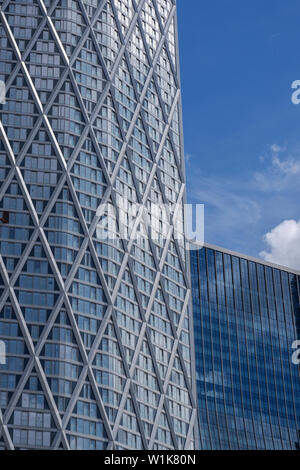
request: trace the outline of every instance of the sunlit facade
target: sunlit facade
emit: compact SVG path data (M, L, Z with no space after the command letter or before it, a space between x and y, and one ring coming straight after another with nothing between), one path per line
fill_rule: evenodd
M300 273L295 272L219 248L208 245L191 253L191 262L196 366L200 440L198 445L200 449L266 450L293 449L300 450L300 366L292 359L295 352L293 348L294 341L300 340L300 316L299 301Z
M196 402L193 390L193 358L190 333L191 325L189 306L190 289L184 240L171 232L168 239L145 237L137 238L131 233L128 240L112 237L105 240L98 237L99 206L125 199L131 204L178 204L181 211L185 196L179 68L177 44L176 6L172 0L0 0L0 79L6 86L6 101L0 107L0 215L7 214L0 225L0 340L6 344L6 364L0 364L0 449L188 449L194 447L194 427L196 420ZM149 220L139 215L135 225L143 234L148 232Z

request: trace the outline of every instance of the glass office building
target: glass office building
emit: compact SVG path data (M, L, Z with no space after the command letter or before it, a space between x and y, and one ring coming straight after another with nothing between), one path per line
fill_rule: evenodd
M149 236L149 227L162 227L161 215L151 221L143 211L138 212L128 238L117 236L107 228L105 239L98 228L105 214L98 209L110 204L114 208L125 199L131 208L138 203L147 208L152 204L177 204L181 214L185 196L180 87L175 0L0 0L0 81L5 84L6 96L0 107L0 339L6 350L5 363L0 365L0 449L193 449L196 409L189 303L190 289L184 238L175 236L172 227L173 214L169 213L170 230L169 237ZM137 231L146 236L135 237Z
M299 300L300 274L293 271L208 245L191 253L192 286L194 317L197 385L199 421L200 449L276 449L300 449L300 376L299 366L293 358L295 351L293 347L294 342L300 339L300 319Z

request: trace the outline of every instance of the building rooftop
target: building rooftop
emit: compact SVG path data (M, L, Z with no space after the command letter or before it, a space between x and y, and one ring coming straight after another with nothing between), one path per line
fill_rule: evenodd
M199 250L203 247L217 251L234 256L250 261L263 265L284 271L288 272L289 273L295 274L300 276L300 271L286 266L282 266L274 263L268 262L260 258L257 258L237 252L221 247L211 244L205 242L203 245L199 245ZM193 244L197 245L197 242Z

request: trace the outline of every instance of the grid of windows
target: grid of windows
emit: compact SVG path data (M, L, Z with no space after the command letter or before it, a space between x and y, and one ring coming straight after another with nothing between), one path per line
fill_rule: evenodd
M299 338L299 322L300 318L299 299L300 276L295 274L207 247L191 253L192 284L194 320L200 449L276 449L300 449L300 375L299 366L293 364L293 342Z
M115 204L118 198L126 198L130 204L141 203L148 208L154 203L183 205L184 176L180 115L180 93L176 31L176 9L174 0L0 0L0 79L6 83L6 103L1 107L0 138L0 211L9 211L9 223L0 225L0 337L7 345L7 363L0 366L0 447L14 448L121 449L131 448L180 449L194 447L195 398L192 391L193 367L190 347L189 284L187 279L184 240L141 237L137 240L99 239L97 229L99 204ZM149 234L149 221L141 217L138 228L139 233ZM155 226L160 227L164 221L158 218Z

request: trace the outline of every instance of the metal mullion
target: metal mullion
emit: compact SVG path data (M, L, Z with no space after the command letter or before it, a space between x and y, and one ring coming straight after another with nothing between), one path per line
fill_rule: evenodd
M252 322L254 342L255 359L256 369L256 373L257 377L256 377L258 388L259 403L260 415L260 419L262 430L262 438L264 442L265 448L266 446L265 436L263 430L262 412L261 399L261 393L260 376L258 368L257 343L255 330L254 315L254 311L253 288L253 284L252 275L250 275L250 264L248 260L247 265L249 281L250 293L249 291L251 305L252 317ZM256 270L256 264L252 264L255 270L257 294L257 300L259 306L259 299L258 280ZM257 315L261 314L257 311Z
M91 366L98 349L99 344L102 340L103 336L108 324L111 319L112 311L112 305L109 305L103 318L100 326L95 337L95 339L90 349L90 351L88 355L88 361L90 365Z
M277 385L276 373L275 366L273 342L272 338L272 334L270 334L270 340L272 356L272 361L274 380L275 391L276 409L277 413L278 425L280 434L281 436L280 421L279 408L278 404ZM270 315L270 311L269 292L269 288L267 280L267 267L264 267L265 286L266 298L267 307L268 313L268 320L270 327L271 325L271 321L272 319ZM273 423L271 423L272 434L274 443L275 443L275 439L273 433Z
M191 290L189 289L188 288L185 297L185 299L183 303L183 312L187 312L190 303L191 297ZM184 318L185 315L181 315L180 318L178 325L177 332L177 338L179 339L183 328Z
M93 375L92 368L92 363L95 356L97 352L97 348L102 338L103 332L106 328L107 324L111 317L111 307L107 309L107 310L101 323L100 329L99 329L89 353L87 363L83 367L76 386L72 395L64 416L62 422L63 427L67 426L67 421L72 413L80 392L82 388L83 384L87 377ZM108 435L110 440L112 435L110 427L103 404L102 399L100 395L94 380L90 380L90 382L96 398L96 402L99 408L100 413ZM57 442L56 448L59 444ZM99 334L100 331L101 337Z
M153 162L155 162L155 153L153 149L152 142L147 129L147 124L145 121L144 112L141 106L140 114L147 140ZM130 167L133 180L134 180L136 192L138 194L138 198L141 204L143 204L143 200L145 200L145 194L143 199L138 189L138 183L135 175L133 166L130 157L128 161ZM128 68L132 84L137 100L138 100L138 95L135 82L132 71L132 69L128 55L128 51L125 54L127 66ZM154 171L153 173L153 177L149 179L151 181L151 185L149 185L146 191L147 197L150 190L150 186L152 185L154 176ZM158 171L157 164L155 164L156 176ZM145 206L145 201L144 204ZM145 224L148 225L150 224Z
M176 70L175 70L173 62L171 58L168 43L166 39L165 46L166 50L169 62L170 62L171 68L172 73L175 80L175 84L177 88L180 88L178 81L178 76ZM153 3L156 14L158 21L161 33L162 35L164 31L164 27L162 22L160 13L159 13L156 1L153 2ZM167 36L171 22L170 21L168 28L168 30L164 33L167 40ZM173 6L170 10L170 14L171 14L173 9L173 13L175 12L174 8L174 4ZM176 39L174 36L174 40L176 41ZM168 22L168 18L166 23L167 24Z
M6 89L6 93L7 93L12 85L12 84L19 72L21 68L21 63L19 58L17 57L15 57L16 62L14 66L13 70L5 83ZM2 17L0 15L0 25L2 20L3 23ZM10 40L10 38L8 34L7 35L8 40ZM12 49L14 48L11 45ZM4 25L4 29L5 31L5 27ZM1 10L0 13L1 14Z
M1 409L0 410L0 438L3 437L4 443L8 449L9 450L14 450L14 445L11 438L7 425L4 425L3 422L3 417Z
M299 427L299 421L295 405L294 382L292 377L292 373L291 364L290 367L290 371L291 385L293 397L293 406L295 418L295 420ZM290 283L291 282L288 282L289 286L290 301L291 303L292 322L294 326L294 331L297 333L296 325L294 319L295 321L296 313L294 307L294 302L291 301L293 297L292 296L292 292ZM283 303L284 317L286 326L287 327L286 316L287 317L286 303L283 296ZM295 273L296 279L296 285L298 297L298 302L300 299L300 293L299 288L298 277ZM280 278L282 294L283 292L282 272ZM299 379L299 383L300 381L300 368L298 365ZM287 334L286 334L287 344L288 347L288 339ZM289 281L289 272L288 274L287 272L288 280ZM288 426L290 420L288 418ZM287 333L287 329L286 327L286 333ZM289 430L290 432L290 428L289 426Z
M245 421L245 413L243 393L242 376L241 357L239 340L240 336L240 331L238 323L238 316L240 312L238 310L236 296L237 298L238 287L235 282L234 268L233 257L230 257L231 261L232 279L233 293L234 301L234 305L236 324L237 346L238 353L239 369L239 376L240 380L239 382L241 397L242 414L244 426L244 431L246 439L247 445L248 447L248 438L246 430ZM241 278L240 259L236 258L238 263L239 274L240 284L241 286ZM242 294L241 296L241 302L242 300Z
M259 309L260 319L260 328L262 335L262 340L264 363L264 368L265 374L264 372L266 386L267 390L267 397L269 413L269 419L270 429L271 427L270 416L269 394L268 391L268 384L266 372L266 368L265 347L264 336L263 332L262 321L263 314L262 312L261 295L260 280L258 275L257 264L255 263L254 267L255 271L257 288L257 297ZM259 373L258 376L259 392L260 404L260 408L262 412L261 400L261 383ZM266 437L264 433L263 425L264 421L262 419L262 413L261 414L262 428L263 438L266 445ZM273 441L273 436L272 429L271 429L271 433L272 439Z
M196 374L195 365L196 367L195 356L194 338L193 327L193 311L192 302L190 299L190 311L189 315L190 333L190 338L191 344L190 348L191 354L191 379L192 389L191 393L197 400L196 380ZM185 172L184 147L183 134L183 125L182 106L178 106L179 130L179 134L181 157L179 164L177 153L174 146L173 138L170 140L174 153L175 160L181 171L182 177L182 181L186 181ZM172 117L175 110L175 102L179 101L181 85L179 56L178 39L178 31L177 16L174 9L173 19L174 23L174 31L175 53L177 69L178 93L176 100L174 102L170 112L169 119ZM190 278L190 262L188 250L186 253L186 260L188 272L188 278ZM186 203L186 190L184 185L183 202ZM166 24L167 24L168 30L171 24L170 17ZM189 289L191 281L186 284ZM197 407L197 401L195 405Z
M210 337L212 349L211 350L212 363L213 377L214 402L216 419L217 426L212 426L217 428L219 443L221 449L221 435L219 425L216 396L215 376L214 347L214 338L212 329L213 325L212 316L211 295L209 287L211 283L210 276L210 272L208 258L208 251L206 251L206 264L207 278L208 286L207 293L208 291L209 308L210 330ZM213 256L213 261L214 273L216 277L215 266L215 254L216 253L212 252ZM217 300L217 290L216 292L216 302ZM206 380L206 375L205 378Z
M107 416L103 402L96 383L92 370L91 365L85 364L83 367L77 383L73 393L71 397L67 408L65 412L62 420L62 424L63 432L66 432L66 428L73 412L74 408L76 404L85 381L89 379L90 385L95 396L95 401L97 405L104 426L107 434L107 438L108 442L112 439L112 432ZM57 449L61 440L57 439L54 445L54 448Z
M298 297L298 301L300 304L300 285L299 283L300 277L299 275L295 275L296 277L296 285ZM296 322L296 317L297 313L295 311L294 306L294 304L292 309L294 314L293 317L293 322L296 333L298 334L298 332ZM298 367L299 375L299 381L300 379L300 367ZM298 312L298 316L300 313L300 312ZM300 323L300 318L299 320L299 325ZM291 292L291 287L290 290Z
M44 240L40 239L44 248L51 265L54 277L55 277L61 292L64 293L64 289L65 287L55 261L52 256L52 252L44 234L42 228L40 228L38 222L38 218L30 198L29 194L27 194L27 190L26 186L24 189L25 184L18 168L17 173L19 177L19 183L24 192L23 194L29 208L31 208L33 220L35 219L36 228L36 232L40 231L39 232L44 238ZM28 250L33 247L34 239L31 246L28 247ZM14 272L14 276L17 277L18 272ZM26 261L23 255L23 261ZM19 271L21 269L19 266ZM77 267L78 269L79 263ZM76 266L76 261L75 264Z
M19 305L15 292L10 287L10 297L16 318L23 334L23 338L29 351L30 358L24 371L21 376L18 388L14 392L9 404L3 417L4 421L6 425L14 411L17 402L24 390L25 385L35 367L36 372L43 388L44 393L51 411L52 416L56 422L57 430L62 430L60 417L51 392L44 374L43 373L40 362L36 355L35 349L24 318ZM20 386L20 382L23 382L23 386ZM3 262L1 257L0 262Z
M109 74L107 70L106 64L104 60L100 51L100 48L96 40L93 25L94 27L95 21L99 19L100 14L106 4L106 2L102 2L102 4L98 5L97 10L94 15L94 16L90 21L88 14L87 14L85 6L82 0L78 0L78 2L82 11L83 15L84 18L89 28L89 35L91 38L94 46L96 50L97 55L104 72L106 80L109 80ZM84 44L83 42L82 45Z
M89 365L88 368L88 373L86 377L86 378L89 377L90 382L92 390L95 396L95 400L98 406L103 423L105 429L107 434L108 443L112 441L113 441L112 430L109 421L102 398L99 392L95 378L92 369L91 365Z
M226 286L229 276L231 285L228 285L228 289L232 289L232 296L233 304L235 300L234 296L233 277L231 259L231 255L229 259L230 272L226 278L225 260L224 253L222 253L223 272L225 293L225 300L227 315L227 330L228 334L229 352L230 367L231 389L231 393L233 413L234 420L235 426L236 439L238 447L240 446L239 439L237 424L237 416L235 411L234 388L233 376L232 357L231 346L232 344L230 336L231 331L230 326L228 315L229 309L229 303ZM229 444L232 451L232 443L229 438Z
M161 37L156 51L154 55L153 61L152 61L147 41L145 35L144 30L142 26L140 18L138 20L139 27L141 34L147 58L149 64L153 63L153 73L151 77L153 80L162 113L165 123L169 123L168 130L168 137L170 141L174 156L177 166L178 171L182 181L183 181L183 177L181 165L179 163L177 153L174 146L173 138L169 133L169 129L174 112L174 103L178 104L178 96L180 93L180 89L181 88L177 87L177 91L174 98L173 104L170 110L169 116L167 116L163 101L161 97L160 89L157 83L156 73L155 69L162 50L166 42L166 37L171 21L175 15L175 6L171 10L163 32L161 33Z
M17 72L21 72L23 77L27 83L27 85L31 93L33 101L36 107L39 114L36 118L36 127L41 122L43 113L43 107L41 103L34 87L29 73L27 69L26 64L22 61L20 52L9 25L3 12L0 9L0 19L4 25L7 35L12 44L13 50L19 62L14 72L17 76ZM3 185L2 184L1 194L9 184L13 176L13 172L10 172ZM30 133L26 143L24 143L24 147L26 144L27 149L31 143L32 136L37 132L33 129ZM17 159L13 162L19 164L21 154L24 155L24 149L23 147ZM2 133L6 135L2 123L0 122ZM8 143L7 136L6 138ZM9 152L9 154L13 152Z
M153 74L155 65L159 55L160 50L162 46L162 42L158 47L155 58L149 64L150 66L148 75L143 89L135 112L130 125L126 138L126 145L131 135L134 127L136 123L137 117L139 113L147 91L149 86L149 84ZM112 175L112 180L114 181L116 175L119 168L119 162L123 160L123 157L127 146L121 150L120 155L115 168ZM127 33L126 40L126 47L130 38ZM138 23L139 18L136 18ZM111 80L112 82L114 75ZM142 35L142 30L141 33Z
M224 409L226 413L224 413L226 424L228 444L230 445L229 432L227 416L227 408L226 403L225 396L224 373L223 360L224 362L223 356L222 341L222 337L220 323L220 316L219 293L218 283L217 260L217 255L216 257L217 252L215 252L214 257L214 262L216 293L216 297L218 313L219 336L220 344L221 367L222 375L222 381L223 397ZM222 450L222 445L221 438L222 434L220 431L219 421L217 417L218 427L219 427L220 441L220 446ZM225 284L224 286L224 300L225 298ZM222 266L223 264L223 257L222 259ZM223 281L224 279L224 275L223 277ZM222 273L223 275L223 270Z
M147 341L152 361L156 376L157 381L159 386L161 395L165 396L165 404L168 404L168 400L165 393L165 388L161 377L159 371L154 350L153 345L151 341L150 331L148 323L145 321L146 325L145 332L145 338ZM164 407L170 430L173 441L174 446L175 444L175 448L178 448L176 436L172 426L171 417L169 407L165 405ZM170 362L174 362L175 352L173 351L171 354ZM172 358L172 354L173 352L173 360ZM135 367L136 369L136 364Z
M36 212L21 173L19 168L15 166L15 172L20 186L22 190L23 196L26 201L28 208L36 227L35 231L39 231L39 219ZM24 72L27 79L28 86L33 96L35 102L40 113L43 113L43 108L36 91L27 69L26 65L22 62L22 67ZM51 255L48 248L44 246L45 250L48 255L48 259L51 259L51 262L54 276L58 282L59 286L61 280L55 263L53 263ZM63 158L60 154L60 148L57 143L56 138L54 144L57 151L58 159L61 164L62 168L64 167L63 162L64 162ZM45 123L47 130L53 133L52 127L50 127L48 119L45 119ZM32 243L26 248L32 249L34 243ZM17 274L17 270L15 270L14 275L16 278ZM25 263L25 258L23 254L23 260ZM5 133L2 127L2 133ZM10 30L8 34L11 34ZM20 265L19 267L19 273L20 271ZM12 154L11 147L10 149Z
M264 337L265 335L263 331L262 323L263 315L262 306L262 302L261 297L262 297L260 284L260 280L258 274L257 263L256 266L256 273L258 289L258 299L260 311L261 325L262 339L263 351L264 361L265 379L267 391L267 398L269 414L268 416L271 433L271 437L273 442L274 449L275 447L274 442L273 431L271 422L270 417L271 416L270 409L269 390L267 372L266 364L265 345ZM265 271L263 265L263 271L264 279L263 281L265 285L265 292L266 292Z
M194 434L195 436L196 421L198 410L197 408L193 408L192 410L189 427L188 432L186 438L186 442L184 448L184 450L190 450L189 447L192 440L193 439L195 440Z
M158 165L164 145L168 135L171 119L167 119L166 126L164 130L158 150L153 161L153 168L151 174L156 174ZM146 195L149 191L149 187L151 187L153 181L152 180L153 176L152 178L149 178L148 187L145 192L145 196L144 194L143 199L144 201L146 197ZM177 100L179 95L177 93L177 98L174 100L170 114L171 118L173 115L174 109L177 104Z
M201 437L200 427L199 404L198 392L197 385L196 377L197 371L197 362L196 355L195 340L196 336L193 332L194 348L193 346L194 352L194 362L195 360L194 367L195 367L194 374L194 385L195 387L194 392L196 400L197 411L196 422L196 429L197 433L195 437L195 443L197 448L197 438L199 443L203 449L202 435ZM196 256L196 278L198 294L199 308L199 314L201 322L201 335L202 353L202 357L203 369L204 371L205 362L203 348L203 340L202 313L201 298L200 279L200 275L201 275L200 271L199 250L197 250L195 254ZM194 328L194 320L195 314L194 307L192 311L193 323ZM191 281L192 279L192 268L191 270ZM206 387L206 381L205 383L205 389Z
M131 378L127 377L123 392L116 417L115 420L112 432L113 439L113 443L115 443L116 438L118 430L119 430L119 425L122 415L123 410L125 406L126 401L130 392L131 380ZM110 450L110 448L108 445L108 450Z
M67 312L69 309L69 316L71 321L71 325L73 322L72 328L76 338L77 344L78 347L81 353L82 358L84 358L86 354L84 346L80 343L82 342L80 333L76 323L75 318L73 318L73 313L71 308L68 304L68 300L66 296L65 297L65 305L67 309ZM52 266L54 277L56 277L55 273L56 274L57 274L58 279L60 277L58 269L56 267L56 263L51 259L53 266ZM48 250L45 245L46 245L45 240L42 243L46 252L49 256ZM49 333L50 329L53 325L53 322L52 325L48 325L48 331ZM68 183L69 187L73 187L72 182L71 184L69 180ZM62 279L59 279L58 286L62 281L63 283ZM75 203L77 198L75 193ZM67 173L67 180L69 176ZM44 335L44 341L46 340ZM41 343L39 347L42 347ZM50 256L49 260L51 258L51 254Z
M181 340L180 339L177 335L177 331L175 326L173 322L172 316L170 312L169 301L169 296L165 290L164 281L163 277L161 277L160 282L161 287L163 296L165 301L166 309L168 313L170 323L173 333L174 339L178 339L179 342ZM183 376L184 376L187 387L187 390L190 397L192 409L195 405L194 402L194 398L189 386L189 380L182 355L180 344L178 342L178 346L177 351L182 369ZM183 310L181 317L185 316L185 311ZM156 260L157 260L155 252L153 254ZM148 315L150 315L150 312L148 312ZM173 362L175 357L174 355L173 360ZM151 244L151 239L150 242Z
M271 270L272 276L272 284L274 295L274 301L276 312L276 320L277 330L278 342L280 354L280 363L282 375L282 378L284 373L283 364L282 349L280 336L279 331L279 324L278 305L275 286L275 280L274 271L273 269ZM283 380L283 391L284 395L285 411L287 422L288 424L288 416L287 399L285 383ZM281 441L283 444L283 440L281 418L279 412L279 407L278 402L277 400L277 404L279 423L279 428L281 437ZM285 336L283 337L286 338L286 333L284 332ZM277 391L277 386L276 388L276 393ZM286 328L286 324L285 322L285 326ZM289 429L288 427L288 431L289 433Z
M178 339L178 344L177 351L180 363L182 368L182 372L187 386L187 392L188 392L191 403L191 404L192 409L195 405L194 402L194 398L189 386L189 380L186 369L184 360L183 359L180 345L179 340L181 339L177 337L177 331L174 324L172 319L172 315L170 313L169 303L169 299L168 295L165 290L164 283L164 281L161 277L160 282L161 288L163 297L164 297L166 309L167 310L170 324L173 334L174 340ZM171 359L170 358L170 363L173 363L175 358L175 353ZM148 314L147 320L148 322L148 318L150 315L150 310ZM185 312L183 311L181 316L185 315Z
M34 359L32 355L31 355L26 365L22 375L21 375L18 383L18 387L13 393L10 399L6 409L3 415L3 424L8 423L10 418L13 413L19 399L24 390L25 384L26 386L27 381L31 374L34 369ZM25 336L23 338L25 342L26 342ZM18 322L18 318L16 315L17 320ZM12 303L11 299L10 300Z
M11 84L15 78L19 69L21 68L22 59L21 54L16 41L13 34L12 33L10 26L3 11L3 5L1 9L0 7L0 20L2 23L12 47L13 51L18 62L17 62L15 67L13 71L10 75L7 84L6 82L7 88L7 92Z
M189 327L190 325L191 355L191 376L192 390L196 400L196 406L198 405L197 400L196 375L196 367L194 335L194 320L193 313L192 296L190 296ZM184 152L184 141L183 124L182 105L178 105L179 131L179 145L181 154L180 163L177 158L177 152L174 152L175 159L181 170L182 180L184 183L186 179ZM174 10L173 18L174 30L174 40L177 80L179 90L178 103L180 103L181 89L181 78L180 71L179 50L178 27L178 20L176 10ZM188 279L187 287L191 289L191 279L190 256L189 250L186 250L187 279ZM187 202L186 187L184 184L183 189L183 196L182 200L184 204ZM176 0L172 0L174 6L176 9ZM170 112L170 116L173 116L175 109ZM171 145L175 145L172 138ZM196 424L196 432L198 427ZM171 28L169 24L168 29ZM170 62L172 66L172 60Z
M18 61L15 68L10 75L7 83L6 84L6 90L8 90L16 76L18 71L21 67L22 62L24 63L27 58L39 35L42 31L47 21L47 12L42 1L40 0L36 0L44 17L42 17L40 24L36 30L34 34L30 40L26 48L22 53L20 52L16 41L11 31L10 26L6 18L5 10L7 5L9 1L4 3L0 9L0 17L4 23L4 26L7 32L10 31L8 36L13 46L16 57ZM52 5L49 10L49 12L54 10L59 0L54 0Z
M72 328L73 333L75 337L77 346L79 351L81 355L82 363L82 371L81 384L82 386L87 377L90 366L88 357L81 335L80 331L75 318L67 293L66 293L64 302ZM64 426L66 426L68 421L70 418L76 403L74 399L73 407L71 407L65 411L63 419L64 419ZM95 399L98 406L102 420L105 421L105 417L102 416L102 403ZM95 379L93 373L89 376L91 383L94 382L95 387ZM70 398L71 401L73 395L75 396L75 389L73 393ZM77 381L80 382L80 376Z
M173 419L171 416L170 412L169 401L170 401L166 394L165 396L164 403L164 409L168 424L171 437L172 441L173 441L173 445L175 449L179 449L178 441L177 436L174 429L172 421ZM156 430L156 434L157 433L159 425L159 422L158 422Z
M82 388L83 384L86 379L87 374L88 364L83 364L80 374L75 386L74 391L70 398L68 405L64 414L62 418L62 428L65 429L68 421L75 405L80 392ZM59 444L58 439L56 439L56 443L54 444L54 448L57 448Z
M122 280L123 275L128 263L129 255L128 250L126 253L126 246L125 249L125 254L118 276L116 285L114 291L112 295L112 302L113 304L115 300L119 290L119 285ZM126 361L124 352L122 348L122 344L120 342L120 336L119 339L119 343L123 357L123 363L126 370L127 370L128 366ZM112 313L113 322L117 333L115 333L119 335L118 331L119 329L114 313ZM116 426L116 422L114 428L115 431L113 432L117 433L118 428ZM144 442L145 445L146 443L146 438L141 438ZM142 310L141 305L139 305L140 312ZM128 377L130 378L129 368L128 370ZM132 276L132 274L130 268L129 268L131 276ZM138 413L138 410L135 412Z
M179 342L179 339L177 335L177 331L173 322L172 317L169 306L168 295L165 290L164 284L164 280L161 278L159 282L161 287L163 297L164 297L166 309L167 310L170 324L173 335L174 340L178 339L178 345L177 350L182 369L182 372L184 376L186 384L189 384L189 380L186 372L184 360L182 359L182 355ZM151 310L148 306L145 318L146 317L147 322L151 312L152 307L151 305ZM189 387L187 387L189 395L190 395L191 402L192 408L193 406L193 398L190 391ZM175 353L174 356L170 358L170 363L173 363L175 358ZM183 311L181 316L185 315L185 312ZM154 252L154 256L156 259L156 256ZM151 239L150 242L151 244Z
M154 354L150 337L149 337L147 321L144 316L143 309L139 294L133 270L132 263L129 252L127 247L128 258L126 263L128 266L131 276L131 278L138 303L142 320L145 325L145 336L147 339L148 346L150 351L150 353L155 370L156 368L157 380L160 385L161 393L163 393L163 388L162 383L160 383L160 377L156 363L155 355ZM120 280L124 272L125 268L120 270L119 276ZM136 366L131 364L132 374ZM167 419L171 419L170 418L168 410L166 410ZM136 361L140 352L140 347L136 355ZM136 188L137 194L139 194L138 188ZM115 287L115 291L117 295L117 290ZM142 341L141 339L140 346L141 348ZM155 252L153 256L155 260ZM149 242L151 245L151 238ZM124 265L124 259L123 262ZM172 429L172 427L169 428Z
M82 358L83 368L79 378L78 377L78 382L82 385L85 380L89 370L91 360L89 358L82 339L81 334L74 315L67 293L65 293L65 297L64 302L66 310L67 310L73 333L75 337L77 346ZM78 397L79 391L76 387L70 399L70 405L65 412L63 419L63 426L65 426L70 418L71 414L76 403L75 401ZM105 423L105 417L103 417L101 411L103 408L102 399L100 403L98 399L96 399L102 419ZM91 382L96 381L93 375L89 377ZM110 317L111 314L109 309L108 316ZM112 432L109 430L110 434Z
M40 363L40 359L36 356L34 359L36 371L43 388L44 393L49 405L50 409L52 408L52 412L56 415L54 419L57 421L57 431L61 433L63 446L67 449L69 449L69 444L66 437L64 430L62 428L62 423L53 395L48 383L45 373Z
M159 264L155 253L155 249L153 246L153 242L149 236L149 242L151 247L152 255L158 271L161 276L161 270L160 265L162 265L163 267L164 262L164 258L162 258L160 263ZM139 194L139 198L141 197L139 193L139 192L134 172L132 171L132 175L136 186L136 190L137 194ZM166 257L166 254L170 240L166 242L164 251ZM148 141L149 141L149 137L145 125L144 120L143 123ZM149 315L149 313L150 308L148 304L146 315L147 317L147 311ZM148 191L150 190L150 186L147 192L146 190L146 194L143 199L144 200L147 194L147 198L148 196ZM178 253L179 262L181 259L181 257L178 251L177 255ZM148 224L146 220L146 225L149 230L149 222ZM130 161L129 164L131 168L131 171L133 168ZM151 183L152 186L153 181L153 177ZM176 332L176 330L173 324L174 331L175 330ZM164 195L161 190L162 196L164 196ZM170 318L170 313L168 310L168 312ZM150 146L150 150L151 152L151 148ZM143 116L142 119L143 121ZM144 204L145 206L145 201Z
M95 108L89 121L81 136L81 138L78 143L73 152L71 157L68 162L68 168L70 168L71 164L70 162L74 162L81 148L83 140L85 139L88 133L89 128L92 127L93 122L95 118L97 115L98 110L108 95L109 90L111 86L112 81L114 77L114 74L112 74L111 78L108 82L104 89L99 101ZM117 69L117 67L121 59L121 53L119 53L119 55L115 63ZM121 159L119 157L119 161L116 164L116 169L119 163L120 164ZM112 186L114 181L111 181Z
M173 236L173 240L177 253L177 255L184 281L185 281L185 286L184 286L187 290L188 292L189 288L189 284L188 277L186 272L186 268L187 267L183 266L183 262L180 251L180 249L177 238ZM157 177L160 187L161 185L163 198L166 204L168 201L165 194L164 187L164 186L161 179L161 172L159 168L157 170ZM183 202L183 193L185 186L186 185L182 184L181 189L180 193L179 191L177 202L175 204L176 208L177 206L176 215L178 211L178 206L180 206L180 203ZM174 229L174 218L176 221L175 212L174 214L171 218L171 223L172 231L175 232ZM169 246L170 243L170 239L166 241ZM185 241L185 246L186 244L186 239Z
M86 233L83 234L85 234L85 238L83 240L77 255L76 260L76 264L73 264L66 280L65 283L66 290L68 291L74 279L74 277L80 264L88 246L91 246L90 233L90 232ZM98 269L100 269L101 276L103 279L103 273L102 269L100 265L98 265ZM105 287L107 294L109 291L107 287L105 283Z
M239 263L240 274L241 296L243 309L244 323L245 338L247 355L246 354L247 366L248 380L250 400L251 412L253 428L254 432L255 430L255 423L253 409L252 391L252 387L250 377L250 369L248 357L249 358L248 338L246 320L245 301L244 288L242 274L242 261L240 258ZM249 272L248 263L246 260L246 266L247 266L246 270L248 278L248 287L250 292L250 285ZM254 437L256 444L256 448L257 446L257 438L255 432L254 433ZM248 434L246 429L246 433L248 444L249 446L249 442L247 434Z
M27 203L28 205L28 200L26 196L26 194L24 194L24 185L23 187L24 182L21 180L20 182L19 180L19 185L21 182L21 186L23 190L23 196L24 196ZM31 207L31 213L33 208L33 213L30 215L37 217L37 216L33 207L32 204L29 204L29 207ZM26 335L24 335L25 340L26 342L26 336L28 341L30 334L28 333L28 331ZM25 66L23 66L24 72L25 70L25 76L27 71L27 70ZM18 171L17 173L20 178L20 174ZM40 107L41 110L41 103L39 103ZM33 89L32 88L31 85L29 88ZM32 86L32 83L30 79L31 84ZM48 400L49 400L49 396L48 395ZM37 94L36 97L37 99ZM30 201L31 203L31 198ZM41 381L41 376L40 379ZM49 394L45 394L47 395ZM30 348L29 349L30 351Z
M164 188L160 175L161 171L158 165L159 159L161 158L161 154L162 148L165 143L166 137L162 139L163 145L161 145L156 156L153 149L152 142L148 131L143 109L141 109L141 117L143 124L146 136L149 144L150 152L152 156L153 162L155 162L155 174L158 181L159 186L161 194L165 204L167 205L168 201L165 195ZM187 287L187 279L184 267L182 265L182 261L178 244L174 237L174 243L177 249L177 253L183 276L185 280ZM146 203L145 199L149 197L150 190L153 183L153 179L152 177L151 185L149 184L143 197L142 200ZM178 199L176 205L178 206L182 197L182 192L185 184L182 184L181 190L178 195ZM172 217L170 215L170 223L172 226L172 231L174 231L173 217L175 217L175 213ZM166 243L165 248L167 252L168 246L170 242L170 237ZM169 132L169 125L166 125L167 132ZM173 106L176 101L175 99ZM154 178L154 172L153 175Z
M156 414L153 422L152 427L151 435L149 441L149 450L153 450L153 447L156 436L159 423L159 421L164 405L165 395L161 395L159 401Z
M47 14L41 4L42 3L40 0L36 0L42 14L41 16L42 16L40 23L31 38L26 48L21 54L21 59L24 63L25 62L32 49L43 30L47 22ZM57 5L58 1L59 0L54 0L54 4L56 3Z
M128 261L128 266L130 273L133 286L137 300L140 311L141 318L145 326L145 331L140 342L140 347L136 349L135 359L136 358L135 362L132 361L130 369L132 375L136 367L136 362L140 353L141 346L144 339L147 339L147 343L149 348L150 354L154 368L156 372L156 376L159 386L161 394L164 394L163 387L157 365L156 360L151 341L149 334L148 325L144 315L142 305L139 294L134 274L132 265L132 261L129 256ZM168 410L166 410L166 416L168 417Z
M0 7L0 13L2 9L2 12L4 8L5 9L8 5L10 1L11 0L3 0L3 3Z
M203 320L203 308L201 302L202 299L201 294L201 290L200 286L201 276L200 265L199 252L198 252L199 274L200 281L199 282L199 299L200 303L201 325L202 347L203 371L204 378L205 396L206 413L207 419L207 426L209 434L210 445L212 450L213 450L212 434L211 429L211 423L209 415L207 397L207 392L206 369L206 364L204 348ZM206 273L205 271L205 286L207 294L207 298L208 302L207 308L209 313L210 318L210 303L209 282L209 278L207 266L207 250L205 247L204 251L205 255L204 260ZM200 420L199 425L200 427Z
M130 382L129 392L130 392L137 419L139 425L141 438L145 449L148 448L146 439L137 403L137 401L133 392L132 379L126 359L126 354L122 342L120 331L117 319L114 310L111 316L119 346L124 369L125 369L125 373ZM114 438L116 439L117 433L119 429L120 423L115 423L113 431ZM120 418L124 411L124 407L125 407L126 401L124 401L124 405L122 408L120 406L119 412ZM128 399L128 393L127 397Z
M39 226L39 220L31 199L19 168L16 166L16 176L20 187L22 191L24 200L26 201L27 207L32 218L32 220L35 226L31 239L27 245L26 249L22 255L18 264L17 265L13 274L13 284L16 282L17 278L20 274L23 266L26 261L25 254L30 252L34 244L39 233L41 233L41 230ZM48 248L42 243L47 254L48 259L52 265L53 273L59 286L61 280L59 275L57 275L58 270L53 262L52 255L52 251L50 255Z
M182 166L179 162L172 135L169 132L171 123L175 109L174 108L174 104L178 104L179 100L178 100L180 93L180 85L176 82L177 89L174 98L173 103L170 109L169 116L165 109L165 104L162 99L160 88L157 81L156 66L162 50L163 46L166 46L167 42L167 35L171 21L175 15L174 16L175 10L174 8L170 13L169 17L166 23L165 29L160 41L164 40L163 41L159 50L159 54L157 54L157 58L155 64L153 68L153 78L154 86L156 91L160 106L165 122L169 122L168 134L168 138L170 142L181 181L184 181L184 176L182 172ZM144 45L148 61L152 60L151 59L148 44L140 21L139 19L139 24ZM184 153L181 154L184 156ZM178 76L176 81L177 82Z

